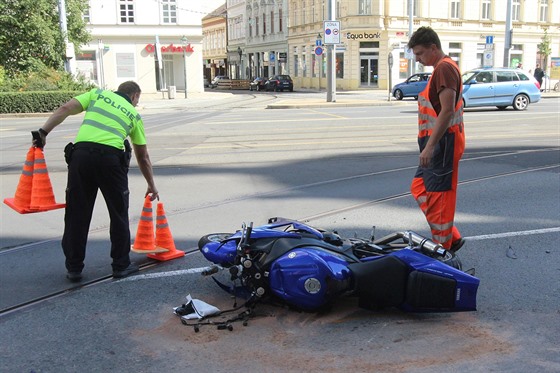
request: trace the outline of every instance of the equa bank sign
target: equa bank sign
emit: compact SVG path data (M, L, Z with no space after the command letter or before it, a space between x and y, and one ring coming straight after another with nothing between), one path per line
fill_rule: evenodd
M365 32L363 33L351 33L349 32L345 34L346 38L352 40L362 40L375 39L379 39L381 38L381 34L380 32L370 33Z

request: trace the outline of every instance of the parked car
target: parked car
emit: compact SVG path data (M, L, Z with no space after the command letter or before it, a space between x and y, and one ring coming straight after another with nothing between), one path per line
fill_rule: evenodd
M516 110L526 110L529 104L540 101L541 95L539 84L536 79L523 71L518 69L504 68L482 68L465 72L462 76L463 84L463 101L465 107L472 107L495 106L502 110L511 105Z
M231 79L227 76L222 75L218 75L214 77L214 78L210 84L210 88L215 88L217 87L220 80L227 80Z
M250 88L249 86L250 91L257 90L255 91L259 91L263 90L265 84L268 79L267 77L261 78L262 77L257 77L251 82L250 83Z
M420 92L424 90L429 80L431 73L418 73L412 75L407 79L403 82L395 85L392 90L392 94L397 100L401 100L405 97L413 97L417 99Z
M275 75L265 82L264 87L266 91L281 91L288 90L293 93L293 81L289 75Z

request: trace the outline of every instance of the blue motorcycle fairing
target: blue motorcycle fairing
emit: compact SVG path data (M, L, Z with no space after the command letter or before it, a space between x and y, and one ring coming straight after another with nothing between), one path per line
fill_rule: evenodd
M200 249L203 254L205 258L212 262L221 266L226 267L232 265L237 254L237 241L230 237L226 240L222 241L215 241L209 242Z
M326 304L332 299L349 289L352 280L351 273L348 268L348 263L342 255L337 255L331 252L313 247L300 247L283 255L273 262L269 275L270 289L274 294L288 303L306 310L316 309Z
M404 310L416 312L423 311L469 311L476 310L476 295L480 280L475 277L411 249L404 249L387 255L396 257L406 264L410 269L406 301L399 307ZM427 299L434 293L447 297L446 301ZM380 256L379 257L365 258L361 262L367 262L380 259ZM433 291L437 286L438 292Z

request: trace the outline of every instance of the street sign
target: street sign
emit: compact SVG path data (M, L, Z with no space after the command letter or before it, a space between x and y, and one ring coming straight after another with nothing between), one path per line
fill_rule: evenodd
M334 44L339 44L340 42L340 21L324 21L324 39L325 37L324 43L325 45Z
M318 56L322 55L323 53L323 48L321 46L317 46L314 51L314 53Z
M322 39L316 39L316 43L315 45L319 47L322 46Z
M486 44L493 44L493 36L486 36Z
M493 67L494 65L494 51L492 50L486 50L484 51L483 60L483 67Z

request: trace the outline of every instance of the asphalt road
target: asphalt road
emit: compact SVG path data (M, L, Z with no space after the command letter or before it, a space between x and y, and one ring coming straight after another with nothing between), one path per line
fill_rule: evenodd
M0 315L0 365L5 372L205 371L222 372L235 370L277 372L355 371L362 372L556 372L560 370L560 301L560 127L559 98L543 100L523 112L486 109L465 111L467 149L461 165L456 222L468 242L459 253L465 268L474 268L481 281L476 312L453 314L406 314L396 310L373 312L358 309L353 299L342 299L328 314L300 313L279 307L263 306L247 327L238 326L231 332L205 327L198 333L182 325L171 309L182 304L187 293L226 310L233 301L207 278L200 277L198 269L208 264L198 252L143 270L140 275L119 281L110 280L63 294L33 306ZM274 97L239 95L187 107L146 107L143 111L156 180L178 250L192 251L202 234L238 230L243 222L263 223L272 215L307 220L313 225L337 230L344 235L369 236L373 225L377 236L408 229L428 235L427 224L407 190L417 162L415 101L395 106L318 108L275 110L263 109ZM68 288L60 246L63 210L20 216L4 205L1 210L0 301L3 309L39 296ZM29 142L29 131L44 122L42 118L2 118L0 125L0 162L2 197L13 196ZM88 281L110 274L107 213L100 195L93 217L83 280ZM80 122L78 117L69 120L49 136L45 154L56 199L63 201L66 173L62 149L73 137ZM146 184L134 166L130 173L131 205L131 231L135 233ZM145 257L134 254L133 259L147 264ZM294 93L284 98L310 97Z

